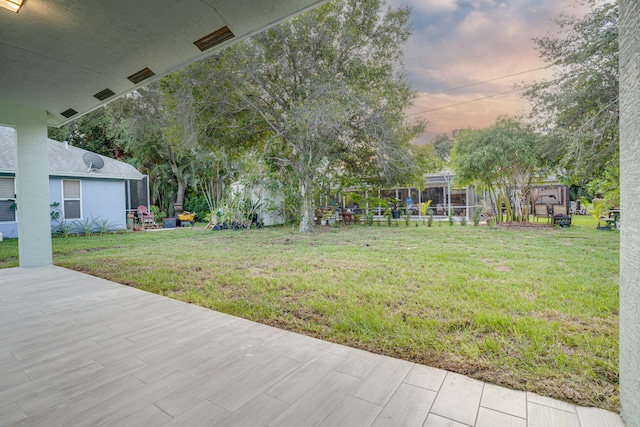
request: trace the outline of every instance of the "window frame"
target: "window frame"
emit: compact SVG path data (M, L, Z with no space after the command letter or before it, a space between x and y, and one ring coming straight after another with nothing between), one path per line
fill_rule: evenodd
M0 196L0 201L10 202L16 203L16 181L15 177L9 176L0 176L0 179L5 179L12 180L13 186L13 196L11 197L4 197ZM13 220L6 221L0 220L0 223L6 224L9 223L16 223L17 221L17 216L16 209L13 209Z
M83 220L82 197L82 180L78 179L61 179L61 194L62 204L61 202L62 220L65 221ZM77 201L79 205L79 218L67 218L67 215L64 203L68 201ZM65 182L79 182L79 198L71 197L65 197Z

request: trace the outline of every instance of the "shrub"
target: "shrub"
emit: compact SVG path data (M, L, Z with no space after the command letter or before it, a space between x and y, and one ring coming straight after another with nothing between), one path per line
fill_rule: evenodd
M184 204L184 210L190 212L195 213L198 220L204 220L206 216L210 216L209 208L205 198L202 194L197 196L193 196L186 200Z
M480 222L481 217L481 213L479 207L476 207L474 210L472 218L474 227L475 226L478 226Z

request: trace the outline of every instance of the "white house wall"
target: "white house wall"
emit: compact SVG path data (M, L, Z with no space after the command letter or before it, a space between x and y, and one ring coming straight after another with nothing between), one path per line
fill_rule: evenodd
M269 190L262 186L256 188L253 188L250 192L251 199L254 203L261 202L262 206L259 211L259 217L265 226L281 225L285 223L284 215L281 212L284 207L284 195ZM232 193L246 193L245 185L238 182L231 184Z
M285 218L281 211L284 206L284 198L281 194L277 194L262 187L260 191L263 204L263 206L260 211L261 217L265 226L281 225L285 223ZM276 210L268 208L276 208Z

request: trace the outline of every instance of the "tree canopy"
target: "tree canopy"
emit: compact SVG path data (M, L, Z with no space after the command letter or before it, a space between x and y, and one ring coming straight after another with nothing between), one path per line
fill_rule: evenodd
M117 147L123 157L151 175L154 200L169 199L161 194L167 190L172 203L181 204L186 192L191 190L204 195L210 209L220 200L230 181L241 175L262 183L277 182L290 194L288 206L295 206L301 231L311 230L313 223L313 201L317 193L317 184L331 177L344 183L356 180L374 185L412 181L432 153L411 146L410 141L423 130L422 123L405 124L404 111L415 95L403 70L402 47L410 34L409 11L406 7L390 7L382 0L335 0L244 41L110 104L89 119L91 126L107 123L105 134L112 147ZM83 132L70 127L64 131L67 139ZM78 137L79 145L87 142Z
M532 115L540 129L549 136L544 154L549 163L564 172L566 181L571 184L583 185L592 179L616 180L619 175L618 159L619 155L618 48L618 2L587 0L593 10L581 19L562 14L556 21L561 33L534 39L541 58L556 69L553 79L536 82L523 93L533 103Z
M265 147L266 160L273 170L281 171L281 178L289 181L287 186L297 188L300 231L310 231L313 221L313 198L316 182L331 171L337 174L356 175L367 181L394 181L411 170L412 163L407 144L421 129L405 126L403 112L413 97L411 86L402 71L402 46L409 35L408 9L389 7L382 0L336 0L265 32L224 52L220 58L230 83L234 87L238 109L245 108L254 114L254 123L260 119L269 130Z
M487 128L474 130L468 129L459 131L456 136L456 142L452 150L451 161L452 168L456 171L456 182L461 185L472 185L479 189L487 190L496 197L491 201L497 214L501 212L503 203L507 212L507 220L526 221L528 217L528 203L532 186L537 183L544 171L540 155L541 146L540 137L531 126L517 119L503 116L498 119L495 124ZM498 215L499 221L502 215Z
M448 162L450 159L451 151L455 142L446 134L439 134L430 142L433 146L436 154L439 159L443 162Z

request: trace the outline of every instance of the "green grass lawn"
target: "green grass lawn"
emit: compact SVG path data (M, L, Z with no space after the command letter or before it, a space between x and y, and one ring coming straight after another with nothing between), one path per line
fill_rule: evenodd
M326 228L304 236L288 228L214 232L196 228L170 231L53 239L55 264L253 320L340 343L449 370L516 389L527 390L580 404L618 410L618 381L619 233L597 231L591 217L574 217L574 225L568 229L541 228L527 229L451 226L446 222L429 227L412 225ZM17 242L0 242L0 268L17 265Z

